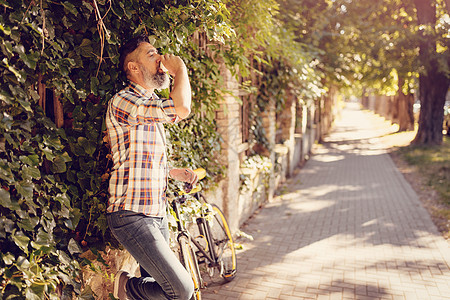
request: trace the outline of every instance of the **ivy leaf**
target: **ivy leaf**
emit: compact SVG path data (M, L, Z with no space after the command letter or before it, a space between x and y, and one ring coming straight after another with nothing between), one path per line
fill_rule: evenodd
M15 51L19 54L19 56L25 64L25 65L31 69L35 70L36 69L36 65L40 55L37 51L27 55L25 52L25 49L23 45L19 45L15 47Z
M11 184L12 183L15 181L13 174L10 167L8 165L1 162L0 163L0 179L2 179Z
M71 3L67 1L62 3L65 9L71 13L76 16L78 15L78 12L75 6Z
M5 57L2 61L2 62L8 69L8 70L12 72L21 83L25 82L24 78L22 78L22 74L13 67L9 65L7 58Z
M106 230L107 230L108 226L106 218L107 217L104 214L100 215L97 219L97 224L100 229L101 229L103 234L105 234Z
M25 181L22 181L15 183L15 187L19 193L23 198L28 199L32 199L33 195L33 191L34 185L32 182L24 180Z
M75 107L72 113L74 120L81 121L85 119L86 115L87 114L83 113L83 106L79 105Z
M80 146L83 150L84 148L84 152L90 156L92 156L96 150L96 144L93 143L84 137L80 137L76 140L78 141L78 146Z
M72 238L71 238L68 245L68 250L72 255L75 254L82 253L82 249L81 248L76 241Z
M13 233L12 238L17 246L21 249L27 254L28 254L28 247L30 240L30 239L21 232L20 231L18 232Z
M70 201L67 196L66 194L58 194L57 196L56 194L55 200L61 203L62 207L63 206L69 207L70 205Z
M9 237L11 232L13 232L15 224L14 223L14 222L7 218L3 216L1 217L0 218L0 238L1 238L5 239L8 232L8 239Z
M30 300L40 300L43 298L39 296L38 296L31 287L27 287L25 291L25 296L27 300L29 299ZM44 288L44 285L43 286Z
M59 250L57 251L58 253L58 257L60 262L64 265L69 265L71 264L71 260L67 253L63 251ZM69 243L70 245L70 242Z
M93 52L92 43L89 39L83 39L82 42L79 47L80 53L83 57L87 57L88 58L93 56Z
M40 179L41 178L41 174L39 169L35 167L31 167L25 166L22 170L24 178Z
M9 208L10 207L12 203L11 204L10 194L9 192L2 188L0 188L0 205L4 207Z
M90 84L91 93L92 93L96 96L98 95L99 79L95 77L91 77Z
M40 57L40 53L37 51L36 51L32 53L24 56L25 58L24 62L30 69L35 70L37 65L37 63Z
M50 148L46 147L40 150L44 153L44 154L47 160L52 161L55 159L56 155L55 156L53 152Z
M49 137L45 135L43 136L44 144L58 150L62 148L63 147L59 138L51 137Z
M36 231L34 229L39 223L39 217L33 217L27 216L26 218L22 218L22 219L18 224L19 227L23 229L28 231L32 232Z
M0 24L0 29L5 35L9 35L11 34L11 30L9 26L5 26L2 24ZM2 1L0 1L0 2L4 2Z
M52 163L50 167L50 170L54 173L62 173L66 172L67 169L66 162L62 157L63 156L56 156Z
M18 227L22 229L30 232L34 231L34 227L31 222L31 220L27 218L28 219L23 219L18 223Z
M8 252L7 254L1 254L3 260L6 265L10 265L14 263L15 259L14 255L12 255L12 254Z
M26 164L30 166L38 166L40 161L39 158L39 156L35 154L31 155L25 156L19 156L19 160Z
M36 236L35 241L38 245L49 246L54 243L53 237L52 235L45 231L41 228L40 227Z
M78 208L73 208L71 212L72 216L71 221L73 227L75 227L78 225L80 218L81 220L82 214ZM71 229L75 229L76 228L72 228L68 226L67 227Z
M69 219L70 215L70 211L68 207L66 206L62 206L60 212L59 211L59 216L63 217L64 218ZM73 226L70 226L72 224L68 224L69 226L66 226L69 228Z

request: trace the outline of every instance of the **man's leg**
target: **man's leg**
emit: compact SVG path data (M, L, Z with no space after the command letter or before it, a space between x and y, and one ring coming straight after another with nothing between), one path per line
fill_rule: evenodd
M130 299L177 299L186 300L190 298L194 289L191 277L182 265L173 252L166 241L167 220L164 218L154 218L128 211L121 211L106 215L111 230L121 244L125 247L141 266L154 278L155 282L148 280L144 277L136 278L130 278L127 283L127 294ZM160 231L163 230L164 234Z

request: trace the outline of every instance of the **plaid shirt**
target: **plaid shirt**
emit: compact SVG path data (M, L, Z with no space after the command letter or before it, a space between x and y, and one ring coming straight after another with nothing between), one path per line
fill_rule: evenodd
M151 216L164 216L166 211L167 163L164 128L162 123L170 122L172 123L178 120L172 99L161 99L147 91L140 85L131 82L129 86L117 93L109 102L106 117L106 123L114 164L109 186L110 197L107 212L113 212L123 210L129 210Z

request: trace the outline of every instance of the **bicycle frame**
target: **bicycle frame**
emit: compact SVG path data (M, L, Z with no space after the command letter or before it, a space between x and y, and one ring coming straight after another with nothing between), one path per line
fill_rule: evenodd
M180 250L184 266L189 265L189 269L198 293L194 299L201 299L199 289L205 286L199 268L199 264L205 263L208 269L208 273L212 277L214 273L214 269L217 269L220 276L227 282L231 281L235 277L236 271L236 258L233 241L227 222L220 208L213 204L209 207L214 214L211 225L207 219L208 212L197 218L197 225L200 236L207 242L205 248L197 238L192 238L190 233L181 220L181 206L185 200L185 196L189 195L193 197L198 201L208 204L205 198L201 192L201 186L198 185L194 187L185 185L185 190L181 189L177 192L175 192L175 196L171 202L171 206L175 214L178 232L177 237L177 241L180 246ZM193 170L198 176L199 180L205 177L206 171L202 169ZM222 233L216 232L212 228L213 225L219 225ZM184 253L190 253L187 258ZM217 234L222 237L218 240Z
M206 226L202 226L206 219L202 218L197 219L197 225L199 229L201 235L203 235L207 240L209 251L213 257L209 255L198 241L190 238L190 234L188 230L184 227L181 221L179 212L180 210L180 198L183 196L179 196L174 199L172 203L172 207L176 215L177 221L178 232L178 236L183 235L189 238L190 242L195 245L198 251L202 253L203 257L208 261L210 267L216 267L219 265L217 255L212 247L212 243L211 238ZM193 195L198 201L199 199L198 192Z

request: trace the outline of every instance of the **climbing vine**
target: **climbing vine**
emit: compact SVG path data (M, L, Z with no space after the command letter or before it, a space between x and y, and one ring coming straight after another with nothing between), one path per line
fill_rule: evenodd
M189 120L167 128L171 138L171 156L177 165L208 168L210 179L220 175L221 168L217 167L218 137L215 130L214 111L220 98L219 73L215 58L207 53L234 33L227 22L228 12L221 2L213 1L175 1L169 6L163 1L141 1L75 0L65 1L0 1L0 48L1 52L0 131L0 239L1 243L0 278L0 295L4 298L31 299L58 299L64 289L81 294L79 275L82 260L77 256L88 247L101 248L110 238L106 223L107 188L111 164L109 150L104 139L104 117L107 101L125 84L117 67L119 43L134 34L146 33L161 53L169 52L182 56L189 68L193 86L194 112ZM204 35L209 44L208 49L200 47L199 37ZM60 117L53 111L60 103L64 114Z

